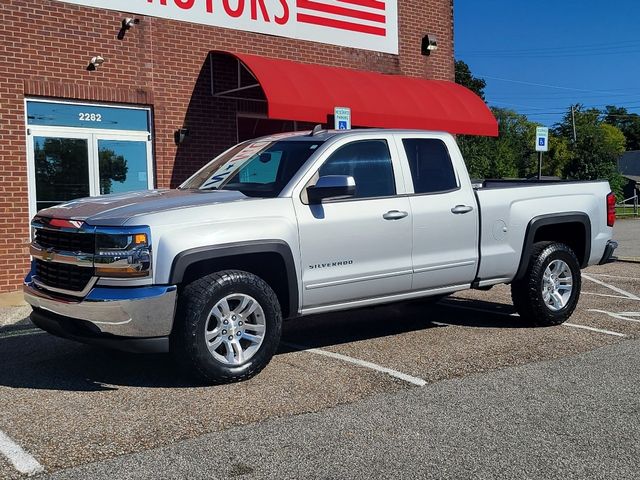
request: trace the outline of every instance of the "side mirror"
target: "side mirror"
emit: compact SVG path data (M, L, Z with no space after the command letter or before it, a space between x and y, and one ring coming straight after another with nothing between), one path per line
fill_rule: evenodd
M308 199L310 203L321 203L323 199L333 199L354 196L356 191L356 186L354 178L352 176L342 175L327 175L319 178L316 184L307 188Z

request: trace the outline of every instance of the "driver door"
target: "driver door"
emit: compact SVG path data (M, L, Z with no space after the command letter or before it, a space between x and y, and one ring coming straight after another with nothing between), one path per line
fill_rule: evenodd
M313 309L332 304L343 303L410 291L412 276L411 254L412 224L409 200L404 195L404 184L398 159L393 148L393 138L382 136L374 138L368 136L361 140L353 140L339 144L329 152L299 196L293 196L298 222L301 254L303 296L303 309ZM318 178L325 175L348 175L354 178L356 186L355 196L343 199L326 200L317 204L309 204L304 194L306 187L314 185Z

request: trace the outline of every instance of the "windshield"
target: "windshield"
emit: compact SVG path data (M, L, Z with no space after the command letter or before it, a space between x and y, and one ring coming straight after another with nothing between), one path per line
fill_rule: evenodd
M300 140L261 140L263 141L247 142L238 145L205 166L191 178L181 185L181 189L196 189L207 190L211 189L239 191L248 196L261 197L277 197L294 175L323 142L315 140L306 141Z

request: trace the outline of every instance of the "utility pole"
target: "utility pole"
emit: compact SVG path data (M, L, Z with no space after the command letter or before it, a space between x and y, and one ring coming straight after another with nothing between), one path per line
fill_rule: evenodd
M574 105L571 105L572 124L573 128L573 135L574 145L577 141L576 127L575 118L575 109Z

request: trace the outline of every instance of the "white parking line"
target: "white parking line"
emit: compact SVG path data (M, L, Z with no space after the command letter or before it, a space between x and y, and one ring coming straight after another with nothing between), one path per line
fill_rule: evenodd
M39 329L33 328L35 329L28 329L16 330L4 332L0 332L0 339L7 338L13 338L25 336L35 335L47 333L44 331Z
M427 384L425 380L385 367L370 362L329 351L316 348L310 348L300 345L284 342L280 342L284 345L297 350L316 354L336 359L387 374L391 376L421 387Z
M597 273L590 272L589 275L594 276L601 277L614 278L630 280L638 281L639 279L638 278L623 276L605 274Z
M515 317L520 316L516 313L509 314L502 312L463 306L459 306L452 302L439 302L443 305L448 305L457 308L481 312L485 313L501 315L504 316ZM611 335L621 337L627 336L621 333L597 328L588 326L574 324L565 322L561 325L572 328L578 328L593 331L599 333Z
M640 297L637 296L631 293L619 288L601 281L583 273L582 272L582 277L590 281L610 289L625 296L626 297L635 300L640 300Z
M604 294L592 292L587 292L583 291L582 290L581 295L589 295L605 297L611 298L615 298L629 300L635 300L629 297L620 295Z
M640 316L640 313L636 312L624 312L616 313L598 309L588 309L589 312L593 312L602 313L616 319L628 321L633 322L640 323L640 318L627 318L630 317L635 317Z
M43 466L33 457L25 451L2 431L0 431L0 452L5 456L18 472L29 476L44 472Z
M621 337L626 337L626 335L621 333L587 326L575 324L565 322L563 325L569 327L583 329L592 331L605 334Z

